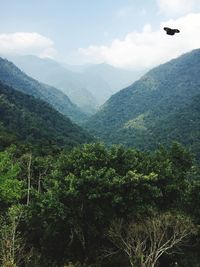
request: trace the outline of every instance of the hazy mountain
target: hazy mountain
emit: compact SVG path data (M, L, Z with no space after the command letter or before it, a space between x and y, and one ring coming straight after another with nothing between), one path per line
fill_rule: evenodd
M103 104L112 94L120 89L133 83L141 74L141 72L133 72L115 68L106 64L99 64L95 65L89 64L77 66L72 66L57 62L50 59L42 59L35 56L23 56L19 57L13 57L11 58L19 68L26 72L29 75L40 81L51 85L62 90L69 98L85 112L90 114L94 113L98 106Z
M85 67L84 73L86 74L86 73L94 76L95 75L99 77L105 81L110 87L113 92L116 92L123 88L124 88L130 85L135 81L139 79L145 72L144 70L142 71L130 71L114 67L105 63L101 63L103 64L90 65L92 66Z
M11 144L25 143L29 143L41 149L48 149L49 146L53 147L53 146L69 148L81 143L88 142L92 140L91 136L78 126L72 123L72 121L52 108L49 104L39 99L34 98L33 96L27 95L12 88L0 82L0 147L1 149Z
M103 89L104 87L110 89L106 91L110 92L104 95L106 96L110 96L121 89L126 87L130 85L135 81L139 79L145 72L145 70L137 71L126 70L119 68L117 68L105 63L100 63L102 64L87 64L78 66L64 65L67 69L77 72L82 73L88 80L90 82L96 81L95 85L92 90L95 95L99 94ZM104 101L108 99L104 97ZM103 87L102 80L104 84L104 86ZM101 103L103 103L102 100Z
M81 111L76 105L72 103L68 97L59 90L51 86L44 84L40 83L36 80L28 76L8 60L0 58L0 81L2 81L8 85L14 87L15 89L27 94L32 95L45 101L52 105L53 107L61 113L68 116L76 122L81 122L86 119L87 116L83 113ZM41 74L43 72L42 67L40 70Z
M54 86L59 89L63 91L71 100L74 103L78 106L85 112L90 114L96 111L98 105L103 103L112 94L110 93L106 99L105 97L103 102L99 102L96 96L92 94L93 86L92 80L90 85L89 79L82 74L71 71L67 69L56 61L47 58L43 59L35 56L21 56L17 57L12 57L12 61L21 69L29 75L41 82ZM102 88L106 86L103 85Z
M90 118L87 126L96 136L100 137L105 141L109 143L121 143L130 146L134 146L143 149L150 149L155 147L159 143L163 143L167 144L173 140L179 141L194 148L199 143L200 137L200 106L199 102L200 90L200 49L197 49L165 64L159 66L151 70L139 80L129 87L122 90L114 95L101 107L100 111Z
M62 62L60 62L62 66L71 71L76 72L82 73L89 67L93 66L95 64L89 63L88 63L80 65L72 65Z

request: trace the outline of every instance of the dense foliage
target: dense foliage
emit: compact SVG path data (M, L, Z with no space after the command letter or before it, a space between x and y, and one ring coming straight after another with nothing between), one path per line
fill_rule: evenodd
M200 50L198 49L179 57L150 71L131 86L122 90L110 98L95 115L90 118L86 126L97 136L101 138L108 143L120 143L130 147L132 146L141 149L155 149L158 143L169 145L173 139L178 141L192 148L193 152L198 152L200 133L200 126L199 122L200 110L200 104L199 100L200 90Z
M109 239L108 232L111 225L114 221L120 220L126 223L133 221L138 222L156 215L168 212L186 216L196 225L200 224L199 217L200 211L199 174L197 166L193 165L192 157L188 151L179 144L175 143L167 150L161 147L153 153L142 152L131 149L126 149L121 146L114 146L107 148L100 143L75 148L70 152L61 153L56 157L36 157L27 153L19 155L14 147L0 153L0 200L4 209L1 209L2 222L1 239L1 248L9 245L10 250L0 250L2 266L39 266L43 267L64 266L84 266L129 267L129 262L122 249L109 258L107 254L114 251L115 245ZM179 267L199 267L199 252L200 247L199 236L193 236L186 247L181 247L182 254L164 254L159 260L159 267L172 266L177 262ZM15 254L8 254L14 248ZM15 243L10 242L11 238L15 238ZM6 190L7 194L2 194L2 189ZM181 218L182 226L184 226L184 222Z
M82 122L87 116L83 113L80 110L76 105L71 102L67 95L66 95L57 89L51 86L44 84L40 83L27 75L19 69L12 63L5 59L0 58L0 81L14 88L19 91L33 96L41 99L53 106L56 110L65 115L69 117L76 122ZM44 71L40 69L39 71Z
M109 143L116 142L143 149L138 150L120 145L112 145L108 147L102 143L80 145L93 140L88 134L46 103L54 104L54 92L28 77L8 61L0 59L0 80L4 79L5 83L0 82L0 263L2 267L144 267L199 267L200 257L200 179L199 160L200 117L200 85L199 74L200 50L196 50L151 71L130 87L113 96L88 124L91 129ZM174 139L180 140L192 150L193 154L178 142L170 142ZM58 110L63 111L62 93L60 104ZM13 85L18 91L4 83Z
M48 153L50 152L49 147L56 149L61 148L70 148L81 143L85 143L91 141L92 137L78 126L73 123L67 118L52 108L50 105L43 101L15 90L1 83L0 84L0 149L3 149L11 144L16 144L20 145L29 143L34 149Z

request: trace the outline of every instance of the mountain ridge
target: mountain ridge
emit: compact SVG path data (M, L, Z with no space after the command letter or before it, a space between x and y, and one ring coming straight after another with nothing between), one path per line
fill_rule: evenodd
M179 110L190 104L193 98L200 93L200 49L196 49L191 52L187 53L176 59L174 59L151 70L132 85L123 89L114 95L101 107L100 111L90 118L86 126L94 134L103 140L108 143L116 143L120 142L125 145L137 147L141 149L155 148L157 144L156 139L159 139L159 135L158 131L152 129L154 124L160 120L165 121L169 116L173 116ZM185 143L179 136L178 141Z
M27 75L22 71L18 68L11 62L6 59L0 58L0 80L10 86L26 94L29 94L37 98L39 98L47 102L53 106L57 110L64 115L69 117L76 122L80 122L86 119L87 117L76 105L72 103L70 99L66 95L56 88L45 84L41 83Z
M94 114L98 107L104 103L110 96L123 87L131 84L139 77L139 73L120 69L104 63L100 64L93 64L81 66L70 66L51 59L42 59L35 56L23 56L19 57L15 57L11 58L15 63L19 67L28 74L32 76L36 79L56 87L63 91L71 100L85 112L89 114ZM43 68L43 72L37 71Z
M89 134L66 117L57 111L49 104L40 99L37 99L32 96L18 91L0 82L0 131L1 149L13 144L27 144L29 143L35 146L39 146L49 150L53 147L64 148L70 148L84 142L89 142L94 139Z

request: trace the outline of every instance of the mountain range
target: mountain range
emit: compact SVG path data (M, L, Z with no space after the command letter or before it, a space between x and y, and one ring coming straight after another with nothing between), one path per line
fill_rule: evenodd
M78 66L72 66L60 63L54 60L46 58L41 58L29 55L29 56L14 56L10 58L19 68L32 77L39 81L55 87L63 91L70 99L74 103L85 113L89 114L94 114L97 109L101 105L113 94L120 89L133 83L141 74L141 72L136 72L124 70L105 64L97 64Z
M72 103L68 96L56 88L45 84L41 83L27 75L13 64L13 63L5 59L0 58L0 81L12 87L17 90L43 100L52 105L56 110L72 119L74 121L79 123L86 119L87 115L81 111L79 107ZM41 68L40 70L41 74L43 71Z
M86 124L86 128L90 130L94 135L100 138L109 144L120 143L128 146L132 146L141 149L154 149L160 144L168 145L174 140L182 143L190 147L194 152L199 153L200 129L200 48L179 57L157 67L146 73L142 78L131 85L112 96L101 108L96 114L92 116Z
M48 103L59 112L77 122L81 123L85 122L84 126L91 134L109 144L115 143L144 150L151 150L156 148L159 144L168 145L173 141L177 141L182 143L189 147L200 158L200 92L200 49L196 49L179 57L157 67L149 71L138 80L131 85L121 90L110 97L99 109L94 115L89 118L85 113L81 112L80 108L73 104L67 95L54 87L44 84L28 76L13 64L7 60L0 58L0 80L4 83L0 87L7 85L21 92L42 100ZM34 69L37 73L41 72L41 75L49 77L48 70L49 66L46 61L50 62L52 75L57 73L60 79L66 75L67 68L51 60L35 58L31 56L30 66L34 60L40 67ZM88 65L74 72L69 72L76 76L77 73L86 75L88 72L88 77L94 75L102 76L106 80L106 74L111 77L109 73L110 66L102 64L94 66ZM94 112L94 102L88 107L88 114ZM85 98L89 99L92 93L88 91L90 93L84 93ZM76 90L77 96L74 91L74 97L79 98L80 94ZM23 57L23 59L26 63L28 57ZM53 71L53 65L57 71ZM113 84L117 81L113 78ZM109 84L109 88L115 85ZM61 119L57 120L62 124ZM107 72L103 73L106 68ZM45 64L43 68L41 64Z

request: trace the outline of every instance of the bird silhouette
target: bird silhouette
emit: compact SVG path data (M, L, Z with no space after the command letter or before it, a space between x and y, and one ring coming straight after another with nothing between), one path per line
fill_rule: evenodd
M171 35L175 35L173 34L178 33L181 32L177 29L172 29L168 27L167 27L162 28L166 31L166 34Z

